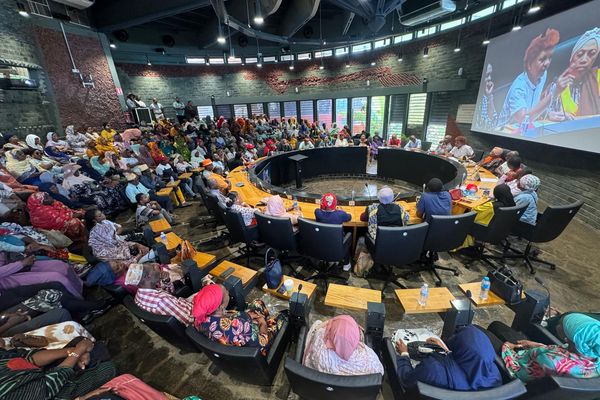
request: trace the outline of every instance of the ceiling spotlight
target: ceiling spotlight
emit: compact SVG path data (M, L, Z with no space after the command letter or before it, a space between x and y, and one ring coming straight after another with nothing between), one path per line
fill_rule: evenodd
M289 67L290 70L294 70L294 64L290 64Z
M348 68L350 67L350 63L348 62L346 62L345 67Z
M322 63L319 67L319 70L323 70L324 69L324 65Z
M490 39L487 38L483 40L482 44L484 45L488 45L490 43Z
M218 27L218 31L217 42L221 44L225 44L226 43L226 39L223 33L223 30L221 25L219 21Z
M428 47L425 47L423 50L423 57L426 58L429 56L429 51Z
M116 44L115 44L111 41L109 45L109 46L111 49L115 49L117 48Z
M262 25L264 23L264 19L261 7L261 0L255 0L255 10L254 23L258 25Z
M323 45L326 45L327 43L324 39L322 42Z
M262 61L261 63L260 61L256 64L258 68L262 68Z
M150 66L152 65L149 59L148 55L146 55L146 57L147 65Z
M206 60L205 65L210 66L210 60L207 56Z
M518 31L523 27L521 27L519 15L515 15L514 19L513 20L513 24L512 31Z
M461 50L461 48L459 47L455 47L453 51L456 53L460 52Z
M456 53L460 52L461 50L461 35L462 31L459 31L457 38L455 47L453 51Z
M532 0L530 7L528 11L528 14L533 14L539 12L541 9L541 7L536 0Z
M398 56L398 62L402 62L403 60L403 55L401 52Z
M24 17L29 17L29 13L27 11L23 3L18 2L17 5L19 12L18 10L19 15L23 16Z
M518 31L522 28L520 25L514 25L512 29L513 32Z
M371 66L375 66L376 64L376 62L374 61L370 63Z
M152 64L149 60L147 63L148 66L151 66Z

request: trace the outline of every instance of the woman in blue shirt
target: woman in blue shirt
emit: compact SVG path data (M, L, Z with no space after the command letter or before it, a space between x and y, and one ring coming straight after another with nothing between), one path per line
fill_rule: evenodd
M315 217L317 222L325 223L330 224L342 224L351 220L352 216L348 213L340 209L337 209L337 197L332 193L325 193L322 197L319 209L315 209Z
M529 232L535 226L538 214L537 204L538 200L538 196L536 192L540 185L540 180L537 176L530 174L522 176L518 183L518 188L522 191L514 197L515 205L520 206L527 205L515 229L514 233L518 235L521 233Z

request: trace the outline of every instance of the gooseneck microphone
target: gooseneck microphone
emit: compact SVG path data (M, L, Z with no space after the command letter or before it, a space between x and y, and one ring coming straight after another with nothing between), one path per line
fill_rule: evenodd
M297 313L297 305L299 301L299 295L301 291L303 286L301 282L298 286L296 293L297 294L295 303L294 301L293 303L292 310L290 310L291 312L291 317L296 318L297 318L296 311Z
M546 286L544 282L540 277L537 276L533 279L545 289L548 295L548 308L547 312L549 316L549 314L551 301L550 302L550 297L551 297L549 288Z

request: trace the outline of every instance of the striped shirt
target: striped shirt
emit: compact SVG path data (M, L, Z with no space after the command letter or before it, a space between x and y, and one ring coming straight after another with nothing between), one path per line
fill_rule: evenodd
M179 321L186 326L193 324L192 309L192 304L188 300L174 296L162 290L143 288L139 288L135 297L135 304L144 310L157 315L173 316Z

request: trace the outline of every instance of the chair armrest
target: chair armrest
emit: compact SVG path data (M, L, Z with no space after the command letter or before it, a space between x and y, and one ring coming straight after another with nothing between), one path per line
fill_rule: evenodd
M296 345L296 350L294 360L302 364L304 350L306 342L307 335L309 330L307 326L302 326L299 331L298 338Z
M508 383L492 389L477 391L457 391L445 389L418 382L417 385L421 398L445 400L488 400L492 399L497 400L506 400L518 398L527 392L527 391L523 383L519 380L514 380Z
M535 323L530 323L525 329L525 333L530 340L536 341L548 345L558 345L560 346L564 344L561 340L554 335L547 329L539 324Z
M267 364L271 365L272 361L279 365L285 351L289 342L290 333L289 322L285 322L282 326L277 335L274 339L272 344L267 355Z
M343 243L345 244L349 242L352 238L352 232L348 232L344 235L343 239Z

